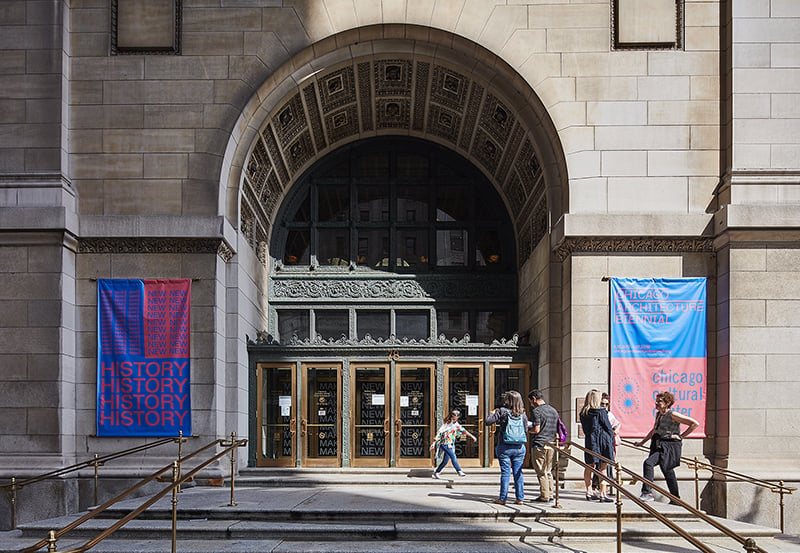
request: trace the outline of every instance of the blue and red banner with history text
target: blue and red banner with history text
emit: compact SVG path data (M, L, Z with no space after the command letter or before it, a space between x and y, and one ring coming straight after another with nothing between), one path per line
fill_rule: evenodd
M612 410L621 423L621 435L628 437L638 437L647 434L652 427L655 415L655 395L668 390L675 396L674 410L700 421L700 425L691 436L705 436L705 425L707 386L706 299L706 278L665 278L657 279L611 278L611 337L610 374Z
M98 317L97 436L136 437L165 437L191 434L190 365L190 325L191 281L187 279L142 280L137 279L99 279L98 284Z

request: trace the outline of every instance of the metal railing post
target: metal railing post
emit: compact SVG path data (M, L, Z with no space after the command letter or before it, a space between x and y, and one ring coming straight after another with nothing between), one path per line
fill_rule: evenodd
M182 451L183 435L181 430L178 437L178 454L177 458L178 468L178 479L180 479L181 467ZM181 490L181 485L178 483L177 490L180 494Z
M231 434L231 446L233 446L231 452L230 468L231 474L231 486L230 501L229 506L233 507L237 505L234 498L235 496L235 466L237 449L236 444L236 433L234 430Z
M56 531L51 529L48 533L48 536L46 540L47 546L47 552L57 552L56 542L57 544Z
M555 500L554 507L559 508L561 507L559 501L559 489L560 485L559 481L560 467L559 452L561 447L561 443L557 434L556 438L556 444L554 456L555 476L554 480L555 496Z
M752 538L747 538L744 543L743 547L747 553L756 553L758 552L758 548L754 539Z
M779 507L780 525L781 533L785 533L784 524L784 492L785 494L784 481L782 480L778 482L780 486L779 497Z
M622 553L622 508L621 489L622 485L621 472L621 466L619 462L615 462L615 480L617 484L616 493L617 528L617 533L616 537L617 543L617 553Z
M17 491L16 482L16 478L12 476L11 481L11 494L10 498L11 516L11 530L16 529L16 499Z
M94 455L94 461L93 465L94 469L94 505L98 505L98 497L99 475L99 456L96 452Z
M176 553L177 531L177 519L178 491L179 485L177 485L180 477L179 474L180 470L178 461L173 461L173 469L172 480L174 485L172 492L172 524L171 547L171 552Z
M696 455L694 458L694 473L695 495L695 508L699 510L699 495L700 497L699 489L699 471L698 458Z

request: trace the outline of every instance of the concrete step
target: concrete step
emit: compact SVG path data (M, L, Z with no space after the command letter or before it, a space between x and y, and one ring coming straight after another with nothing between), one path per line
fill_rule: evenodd
M449 551L450 544L462 544L458 551L520 551L503 547L525 544L570 543L573 550L599 552L616 538L616 505L586 501L578 490L564 490L559 507L526 501L523 505L494 505L498 486L452 485L433 480L421 486L376 485L293 487L236 488L235 506L230 506L230 489L196 486L178 494L178 537L181 553L212 551L317 551L376 551ZM171 537L171 498L167 496L114 535L112 545L100 544L91 551L166 551ZM662 544L679 537L629 500L622 502L624 541ZM727 543L728 551L742 551L740 545L678 507L657 502L656 508L700 539ZM104 518L87 522L58 542L59 550L95 536L119 518L142 503L142 498L123 501ZM16 551L45 537L49 530L61 528L76 518L71 516L22 525L15 535L8 537L13 546L0 539L0 551ZM724 524L744 537L774 541L778 530L724 520ZM468 546L477 542L493 548ZM383 549L384 544L395 544L395 549ZM524 550L549 551L541 548Z

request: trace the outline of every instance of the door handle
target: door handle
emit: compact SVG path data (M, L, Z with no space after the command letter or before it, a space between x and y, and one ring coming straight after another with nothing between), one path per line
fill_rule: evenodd
M306 435L307 427L307 420L305 419L301 419L301 436L305 436Z
M396 419L395 422L395 435L400 436L402 428L402 420L400 419Z
M291 420L290 418L290 432L292 436L296 435L296 419L292 418Z
M390 420L388 418L384 420L383 429L384 429L384 433L388 433L389 431Z
M478 421L477 433L479 437L483 434L484 428L484 419L480 418L479 417Z

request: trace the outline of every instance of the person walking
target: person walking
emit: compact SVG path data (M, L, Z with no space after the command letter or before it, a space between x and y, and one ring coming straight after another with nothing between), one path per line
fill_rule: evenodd
M522 504L524 500L524 484L522 466L526 453L527 433L529 425L521 395L516 391L506 391L502 397L502 406L493 410L486 418L486 426L497 425L497 429L495 433L495 455L500 465L501 473L499 497L493 503L505 505L507 498L510 478L513 474L514 482L515 504Z
M556 435L559 415L556 410L545 402L541 390L535 388L527 395L532 404L531 421L532 426L531 453L540 488L540 495L532 501L546 504L553 500L554 491L553 472L554 449L548 444L554 441Z
M610 395L606 392L602 392L601 401L601 407L608 411L608 417L614 433L613 439L614 451L614 459L616 459L618 449L621 442L621 436L620 432L621 428L621 423L610 410ZM596 495L600 494L599 479L598 474L594 474L592 478L593 489ZM610 480L615 479L614 474L613 466L608 464L606 472Z
M429 449L432 450L438 445L443 454L443 459L432 475L433 479L440 479L440 474L450 460L459 476L466 476L458 462L455 450L455 440L464 435L468 436L477 442L477 438L463 427L459 422L460 412L458 409L452 409L447 419L439 428Z
M592 466L601 473L606 470L607 463L603 458L613 460L613 430L609 420L607 410L601 406L601 394L599 390L593 389L586 396L580 415L580 421L585 437L585 446L584 459L586 464ZM613 502L613 499L606 495L607 483L604 478L599 482L600 494L595 496L592 486L592 478L593 472L587 467L584 471L584 481L586 488L586 500L598 500L602 502Z
M658 465L665 478L670 494L679 499L679 488L674 469L679 466L682 453L682 440L693 432L699 425L698 421L690 417L683 415L672 409L674 398L673 394L667 391L656 394L655 406L657 412L653 427L646 436L634 445L640 446L651 439L649 455L643 464L643 475L646 480L652 482L654 478L654 466ZM654 501L650 485L643 481L640 500L645 501ZM686 430L681 433L680 424L688 426Z

